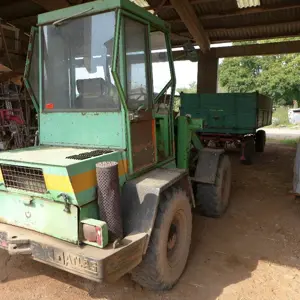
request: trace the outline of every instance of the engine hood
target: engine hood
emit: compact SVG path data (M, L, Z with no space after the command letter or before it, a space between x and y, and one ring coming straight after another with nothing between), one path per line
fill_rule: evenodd
M73 148L44 146L21 149L0 153L0 191L13 192L29 194L34 195L51 200L64 202L65 200L61 195L67 195L69 203L80 206L95 200L97 183L96 174L96 164L105 161L113 161L118 162L119 178L121 186L126 181L127 167L128 166L126 152L122 151L109 149Z
M23 163L38 164L67 167L76 163L104 155L107 155L118 151L110 149L79 148L64 147L46 146L41 146L37 147L33 147L8 151L4 152L0 152L0 161L10 161Z

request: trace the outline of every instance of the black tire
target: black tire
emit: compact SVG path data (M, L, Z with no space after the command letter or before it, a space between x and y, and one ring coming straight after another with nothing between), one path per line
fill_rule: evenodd
M229 204L229 200L231 188L231 165L229 157L226 155L221 155L219 162L215 185L202 183L197 184L196 189L196 201L198 206L197 210L204 215L210 217L219 217L223 215L227 208Z
M192 224L192 216L190 203L186 193L180 190L176 191L174 190L163 199L159 205L156 219L146 254L142 261L132 272L132 279L139 284L144 287L151 290L167 290L172 288L180 278L185 268L188 257L191 242Z
M255 152L255 143L254 138L249 138L244 141L244 147L241 148L241 154L242 160L241 158L241 163L245 165L252 165L253 163L254 156Z
M255 148L256 152L264 152L266 141L266 132L264 130L260 130L256 132L255 143Z

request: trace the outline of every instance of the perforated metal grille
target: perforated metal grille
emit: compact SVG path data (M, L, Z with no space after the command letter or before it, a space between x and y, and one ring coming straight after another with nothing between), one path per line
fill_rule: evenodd
M111 241L112 241L123 236L123 232L121 212L120 193L119 187L118 172L118 162L101 162L96 164L97 183L98 191L98 203L100 211L100 218L107 223Z
M1 164L1 169L4 181L6 187L14 188L39 193L46 193L47 191L42 169L38 168L10 165Z
M103 150L96 150L88 152L81 153L79 154L66 157L66 159L83 160L94 157L109 153L114 152L110 150L105 150L101 149Z

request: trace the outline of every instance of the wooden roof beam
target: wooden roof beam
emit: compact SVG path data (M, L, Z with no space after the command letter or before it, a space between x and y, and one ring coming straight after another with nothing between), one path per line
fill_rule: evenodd
M296 53L300 53L300 41L289 41L285 42L267 43L261 44L257 44L237 46L227 47L222 47L214 48L216 52L216 56L219 58L234 57L249 56L268 55L287 54Z
M161 0L161 3L157 6L155 7L154 12L156 15L158 13L161 8L165 5L168 0Z
M212 2L221 1L219 0L193 0L189 2L192 5L199 4L203 4ZM160 9L162 8L166 8L170 9L174 7L173 6L171 3L165 3L164 5L160 7ZM147 10L154 10L157 8L154 6L145 6L147 7L143 7Z
M272 55L287 54L300 53L300 41L289 41L287 42L283 42L260 44L245 45L237 46L221 47L211 48L211 54L218 58L238 57L251 56ZM180 60L187 60L187 58L184 51L181 50L177 51L173 51L173 58L175 61Z
M294 33L290 33L286 34L282 33L276 35L270 36L266 36L254 37L252 38L247 35L244 37L233 38L229 39L229 38L224 39L215 37L210 37L210 41L211 45L216 44L228 43L237 42L247 42L252 41L269 40L289 38L299 38L299 34L292 32ZM181 31L179 32L175 32L173 33L179 36L186 37L190 34L186 31ZM176 47L182 47L182 43L181 45L177 45ZM188 39L195 43L192 38ZM175 38L171 40L176 40ZM215 48L210 48L213 49Z
M37 16L35 15L31 15L33 16L28 16L20 18L8 20L7 24L11 24L16 27L21 27L18 25L22 24L24 24L28 25L29 28L37 23Z
M68 1L66 0L30 0L33 2L39 5L45 9L46 11L50 11L60 9L65 8L70 6Z
M296 53L300 53L300 41L290 41L288 42L269 43L263 44L257 44L236 46L224 47L219 47L211 48L210 55L219 58L238 57L249 56L268 55L289 54ZM172 52L173 57L174 61L187 60L186 52L182 50L177 50ZM162 51L163 52L157 52L153 57L153 62L164 62L168 61L167 53ZM135 55L136 63L143 62L143 55ZM197 50L198 52L201 50Z
M170 0L171 3L174 8L175 9L187 28L189 32L199 46L201 50L201 51L206 52L210 50L210 42L208 36L205 31L196 14L193 7L192 6L188 0Z
M246 37L242 37L227 39L225 39L211 38L211 44L221 44L226 43L245 42L253 41L270 40L278 39L291 38L299 38L299 34L295 33L290 33L292 34L281 34L265 37L257 37L249 38L248 36Z
M266 30L270 32L274 31L278 31L278 28L282 27L291 26L300 25L300 21L291 21L291 22L271 23L261 24L257 24L248 26L238 27L228 27L214 28L206 29L206 33L207 31L208 35L213 34L217 34L221 32L231 31L230 32L236 31L255 30L259 29Z

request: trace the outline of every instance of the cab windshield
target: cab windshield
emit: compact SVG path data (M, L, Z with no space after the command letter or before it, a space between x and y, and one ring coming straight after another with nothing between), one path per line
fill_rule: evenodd
M120 110L120 103L117 89L114 83L111 71L114 38L115 20L115 12L108 12L101 14L69 20L59 25L52 24L42 27L42 48L44 65L43 84L43 109L49 111L116 111Z

